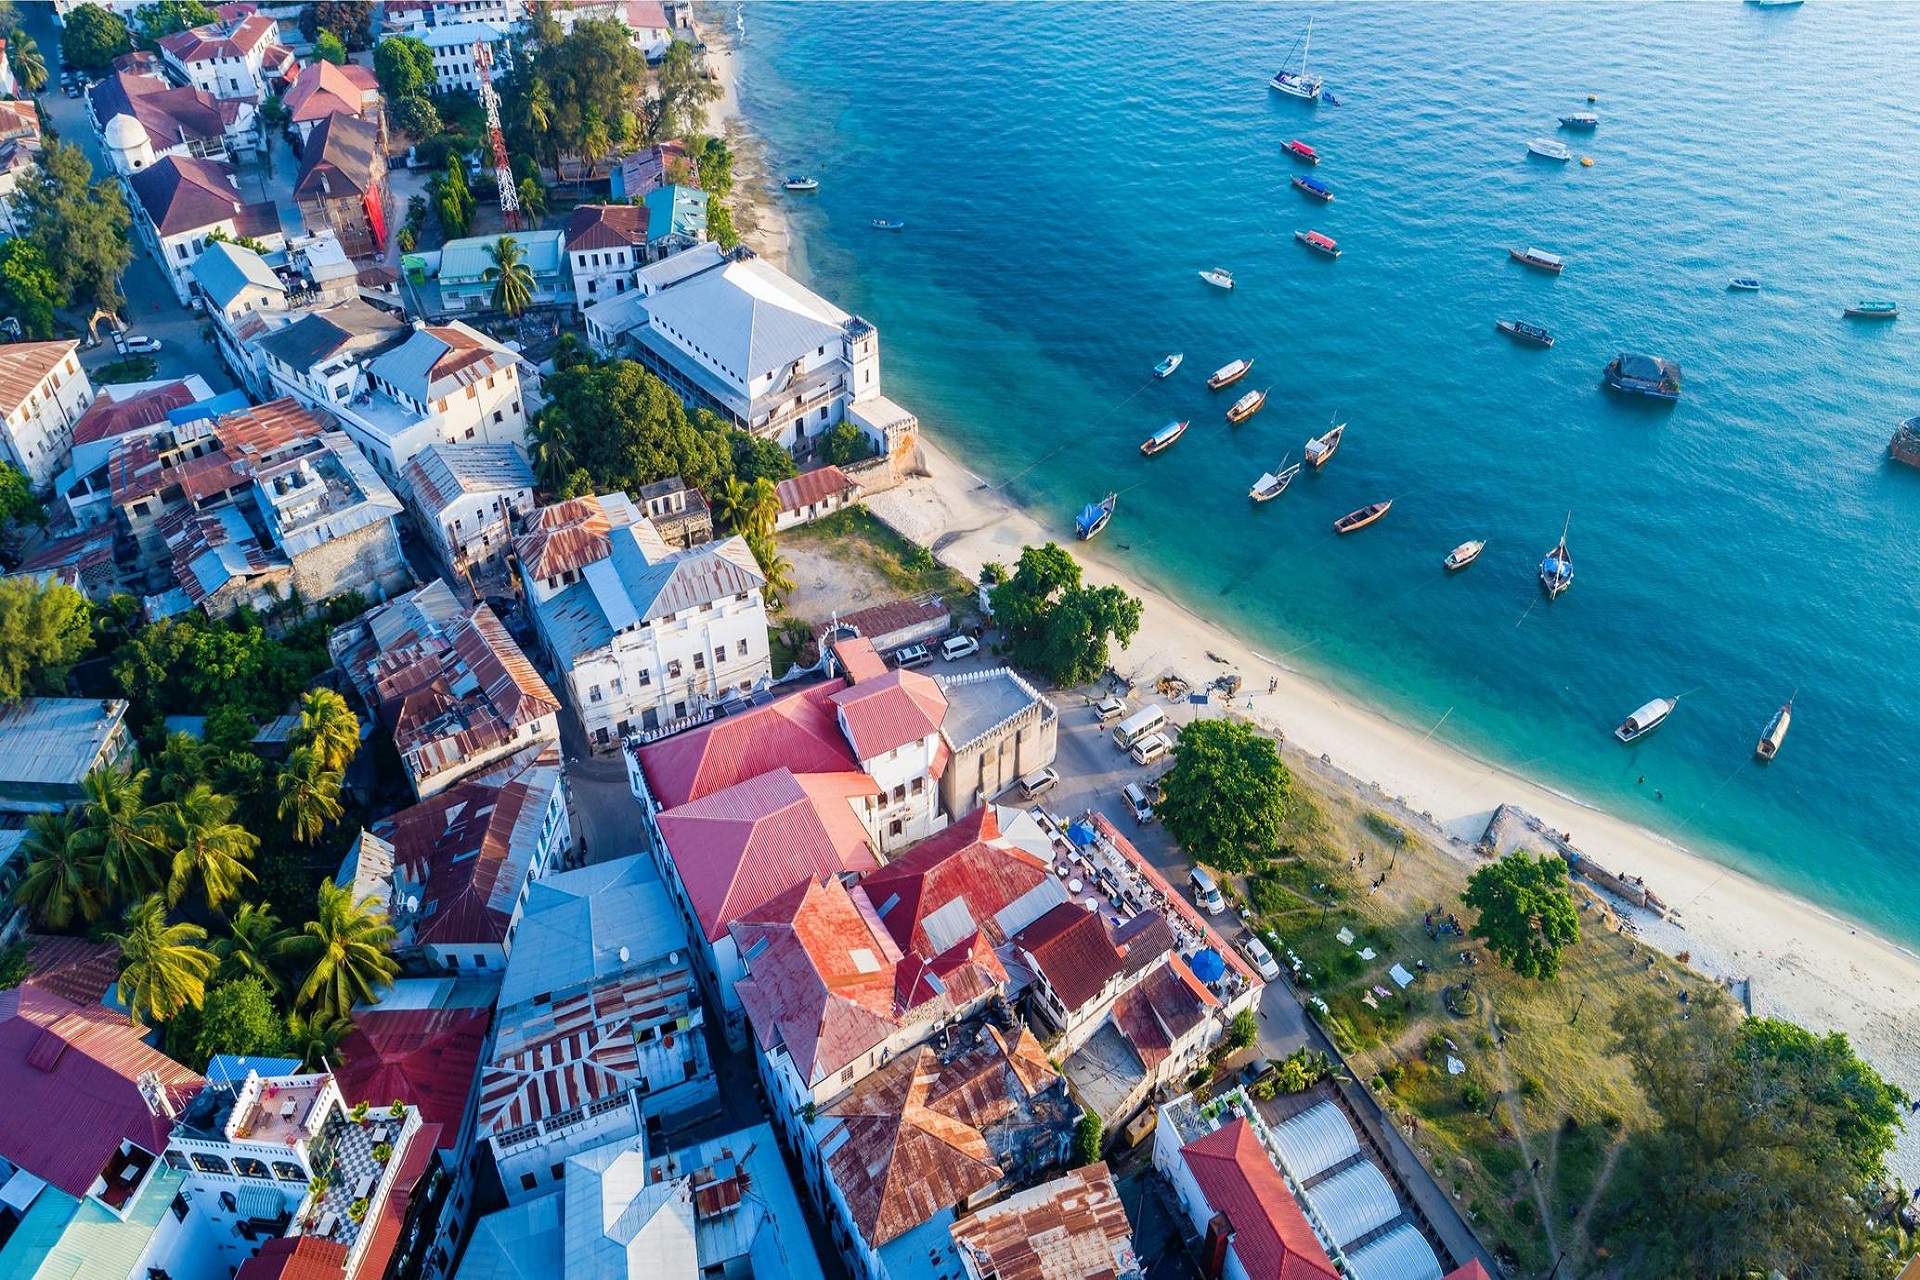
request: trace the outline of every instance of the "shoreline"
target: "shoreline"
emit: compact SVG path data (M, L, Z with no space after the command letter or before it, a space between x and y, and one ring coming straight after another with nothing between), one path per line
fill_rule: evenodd
M781 206L776 178L768 169L764 145L745 119L738 92L742 55L733 32L723 21L704 26L696 18L696 28L709 48L706 62L723 92L710 109L709 129L725 138L734 155L734 183L732 203L736 232L768 263L791 274L795 246L785 209Z

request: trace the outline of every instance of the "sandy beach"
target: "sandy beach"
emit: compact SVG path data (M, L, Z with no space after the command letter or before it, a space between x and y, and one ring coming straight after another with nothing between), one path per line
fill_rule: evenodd
M789 225L781 204L780 177L769 170L762 141L749 130L739 108L738 83L742 57L735 43L735 33L722 22L701 22L700 32L708 47L707 63L723 93L710 108L710 128L723 135L734 153L734 191L732 202L736 228L742 239L764 259L783 270L791 270L793 245Z

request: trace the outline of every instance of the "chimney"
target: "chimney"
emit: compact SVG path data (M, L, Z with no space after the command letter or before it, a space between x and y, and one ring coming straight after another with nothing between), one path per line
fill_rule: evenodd
M1208 1223L1199 1259L1202 1280L1220 1280L1224 1272L1227 1248L1233 1233L1228 1214L1218 1211Z

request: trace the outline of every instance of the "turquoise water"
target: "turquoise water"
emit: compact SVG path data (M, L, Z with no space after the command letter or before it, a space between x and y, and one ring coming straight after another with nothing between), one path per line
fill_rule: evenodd
M743 101L777 168L821 177L817 196L788 198L812 283L881 326L889 387L957 455L1069 537L1073 510L1111 488L1125 491L1115 524L1095 551L1402 719L1509 764L1910 942L1920 941L1920 826L1913 819L1920 724L1920 473L1889 466L1884 449L1895 418L1920 412L1920 314L1889 325L1841 320L1844 304L1891 294L1919 312L1914 194L1920 19L1910 7L1822 3L1771 12L1746 5L1320 6L1312 58L1343 105L1310 107L1263 87L1306 23L1306 8L1251 6L747 5ZM1672 409L1619 399L1599 387L1602 365L1622 347L1680 360L1686 397ZM1257 510L1243 496L1251 480L1338 415L1352 423L1336 460ZM1232 430L1204 375L1241 354L1259 361L1243 388L1273 386L1265 412ZM1601 130L1559 136L1596 165L1549 165L1524 150L1592 92ZM1571 510L1576 584L1549 607L1533 572ZM1322 207L1288 188L1299 166L1278 148L1295 135L1318 147L1336 202ZM1647 698L1685 691L1679 710L1658 733L1628 749L1609 731ZM1797 688L1796 719L1779 761L1761 769L1750 752L1769 715ZM1385 496L1396 502L1385 521L1348 540L1330 535L1333 517ZM1492 330L1500 316L1544 323L1560 340L1551 352L1517 347ZM1508 263L1505 248L1533 243L1567 256L1559 279ZM1173 416L1195 420L1177 448L1149 462L1137 443ZM1489 540L1480 563L1448 581L1439 560L1469 536ZM1332 263L1292 242L1307 227L1336 236L1346 256ZM1152 364L1177 349L1187 363L1168 383L1149 383ZM1217 263L1239 278L1230 296L1195 278ZM1762 276L1760 294L1727 292L1729 275ZM870 231L872 217L904 218L904 233Z

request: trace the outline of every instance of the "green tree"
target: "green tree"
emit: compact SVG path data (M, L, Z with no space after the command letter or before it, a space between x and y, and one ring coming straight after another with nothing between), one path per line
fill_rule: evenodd
M557 162L557 140L553 131L555 105L551 91L543 78L536 73L528 78L517 99L517 116L519 151L551 166Z
M1480 914L1469 933L1487 943L1490 950L1522 977L1549 980L1557 976L1562 950L1579 939L1579 916L1569 888L1566 862L1555 854L1534 858L1523 852L1515 852L1472 873L1462 901Z
M627 27L620 21L602 18L578 20L566 36L532 41L533 47L522 57L505 105L504 118L534 146L522 148L551 164L563 151L579 152L592 120L597 120L609 146L633 140L632 108L647 82L645 58L633 45ZM537 113L530 104L543 90L546 98L544 131L533 126Z
M1241 1050L1252 1046L1258 1038L1258 1022L1251 1008L1239 1011L1230 1021L1225 1039L1232 1050Z
M139 32L139 42L143 48L155 49L163 38L194 27L216 22L219 16L211 7L197 0L159 0L135 10L134 20Z
M202 1005L207 982L219 964L214 955L204 947L206 930L187 922L167 924L164 901L156 893L134 903L125 914L123 932L108 936L120 949L119 991L133 1021L151 1026L165 1023L186 1008Z
M730 208L724 203L716 200L710 200L707 207L707 236L723 250L731 250L741 242L741 238L735 226Z
M22 238L34 245L59 278L65 294L72 304L117 312L124 303L118 280L132 258L130 214L119 184L109 178L94 182L91 164L77 146L56 142L41 153L41 165L22 178L14 198L14 214ZM69 15L68 34L72 33L74 15Z
M85 798L79 807L84 834L99 865L102 884L109 899L118 902L132 901L154 893L161 887L167 850L163 847L162 809L145 801L146 770L131 772L103 765L90 771L82 781Z
M182 731L167 734L160 752L148 758L148 803L162 804L178 800L207 781L211 752L205 743L188 733Z
M729 145L724 138L709 136L696 140L690 149L695 158L699 185L711 198L724 201L730 197L734 186L733 154Z
M132 50L132 38L126 22L117 15L96 4L83 4L72 10L65 17L60 40L63 62L93 73L106 73L115 57Z
M845 466L860 462L872 456L877 451L870 438L856 423L844 419L818 438L815 448L824 461L836 466Z
M48 519L44 505L33 491L30 479L16 466L9 462L0 461L0 529L13 525L43 527Z
M1100 1159L1103 1136L1103 1127L1100 1117L1092 1111L1086 1111L1076 1124L1073 1139L1072 1161L1077 1167L1097 1163Z
M270 133L285 129L291 118L290 111L280 95L268 95L260 104L259 117L263 128Z
M26 869L14 893L15 901L44 927L60 931L99 919L106 911L97 852L68 813L35 813L27 819L27 833L20 846Z
M391 950L396 933L372 898L355 903L349 889L323 879L318 888L316 919L307 923L292 949L307 971L296 995L296 1007L308 1013L345 1018L356 1003L374 1001L399 972Z
M793 565L779 554L770 534L762 534L756 530L743 534L766 579L765 590L777 607L794 589L795 585L792 577Z
M1817 1034L1783 1019L1763 1017L1742 1021L1734 1054L1746 1071L1791 1076L1812 1094L1832 1119L1819 1135L1834 1159L1850 1169L1859 1186L1884 1179L1887 1173L1885 1159L1898 1137L1908 1110L1908 1098L1856 1055L1845 1032Z
M44 586L29 578L0 578L0 704L13 702L30 693L53 694L64 691L67 670L91 647L92 610L84 596L58 581Z
M1161 780L1161 797L1153 810L1176 841L1200 862L1232 871L1244 871L1268 855L1277 845L1292 802L1292 779L1272 740L1243 721L1225 719L1201 719L1183 729L1173 750L1174 766ZM997 611L1004 586L996 590L994 599Z
M547 210L547 196L545 188L535 176L529 176L520 180L517 189L517 197L521 210L530 223L536 225L545 217Z
M485 248L492 265L485 270L485 278L494 282L492 301L494 307L512 317L521 316L531 303L534 280L517 240L510 235L502 235Z
M300 1059L308 1071L319 1071L338 1064L337 1047L353 1027L347 1017L317 1011L308 1016L292 1015L287 1020L287 1045L285 1052Z
M669 46L656 71L656 89L660 104L660 127L664 137L685 137L702 131L708 106L722 95L722 86L708 76L694 47L685 41L675 41Z
M299 28L306 39L316 42L323 31L332 33L350 51L363 51L372 46L370 23L373 6L361 0L317 0L304 6L299 19Z
M535 474L543 487L551 491L561 488L576 465L570 446L569 421L563 416L542 412L531 426L530 460Z
M164 807L160 838L164 848L171 850L172 859L166 893L168 907L178 906L195 886L209 909L216 910L239 896L243 881L255 879L247 864L257 850L258 838L232 820L236 802L202 784L193 787L184 797Z
M301 700L299 719L289 739L290 748L313 747L323 770L342 774L360 748L360 722L342 696L333 690L321 688L309 691Z
M287 1049L289 1026L274 1005L271 993L257 978L245 977L217 984L207 991L198 1017L189 1065L200 1071L215 1055L278 1056Z
M733 471L729 427L706 411L689 416L682 401L663 383L632 361L617 360L556 373L543 384L550 401L541 414L540 437L563 439L574 466L584 470L595 491L631 490L677 474L704 493L713 491Z
M745 484L763 478L776 482L797 476L798 470L791 453L775 440L756 436L744 431L734 430L728 436L734 475Z
M281 928L272 910L263 904L243 902L228 922L228 934L213 941L212 948L221 963L219 975L223 980L250 978L257 980L276 996L284 991L285 983L280 967L289 959L293 935Z
M0 243L0 311L18 321L25 339L38 341L53 338L56 326L56 309L65 302L65 291L58 274L52 269L39 246L23 238L13 237Z
M314 56L319 60L337 65L344 65L348 57L348 49L339 36L328 30L321 30L314 42Z
M43 55L36 42L29 38L23 29L16 26L12 28L7 38L7 52L10 64L20 85L35 95L45 88L49 78Z
M391 116L394 125L402 132L419 141L423 142L440 134L443 128L441 117L433 102L423 95L411 95L394 101Z
M445 236L450 239L463 237L469 229L476 205L467 183L464 160L456 153L449 155L444 175L437 181L436 208Z
M384 96L390 102L416 97L426 97L437 83L431 48L423 41L411 36L393 35L382 40L374 46L374 67L376 78Z
M1063 685L1081 684L1099 677L1109 665L1109 643L1127 644L1138 630L1141 617L1141 601L1116 587L1084 587L1080 565L1060 546L1050 542L1041 548L1025 547L1013 575L993 592L994 615L1014 662Z
M295 841L308 846L317 841L328 825L339 819L344 811L339 799L342 779L340 773L326 769L321 755L313 747L300 747L292 750L277 779L279 817L288 827Z

